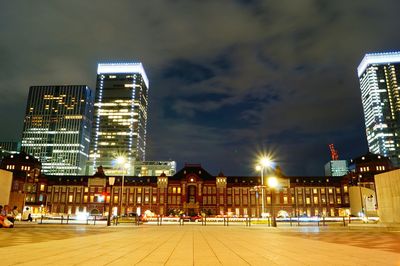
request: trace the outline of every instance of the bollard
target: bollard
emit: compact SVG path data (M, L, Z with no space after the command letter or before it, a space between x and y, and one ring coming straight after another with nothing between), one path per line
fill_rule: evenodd
M343 217L343 226L346 226L345 217Z
M63 224L63 220L64 218L62 214L61 219L61 224Z
M227 226L229 226L229 217L227 217Z
M96 225L96 218L97 216L95 214L94 219L94 225Z
M349 218L348 216L349 220L348 222L350 225L351 221L351 218L349 214Z
M160 227L162 225L162 221L163 217L161 214L160 221Z
M44 223L43 222L43 215L41 215L41 219L40 224Z
M291 216L289 217L290 221L290 225L292 228L292 217Z
M89 224L89 216L87 216L86 226L87 225Z
M69 213L67 216L67 220L66 224L69 224Z
M251 217L249 217L249 226L251 226Z

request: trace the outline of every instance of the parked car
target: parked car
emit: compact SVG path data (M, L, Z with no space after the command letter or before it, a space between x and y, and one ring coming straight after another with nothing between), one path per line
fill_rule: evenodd
M202 216L196 215L195 216L191 216L190 219L191 222L195 222L202 219Z

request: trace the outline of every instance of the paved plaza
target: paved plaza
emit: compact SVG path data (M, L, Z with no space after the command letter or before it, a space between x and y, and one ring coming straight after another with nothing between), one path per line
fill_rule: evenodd
M106 227L102 225L95 226L77 225L19 225L12 229L0 229L0 251L1 265L209 265L368 265L400 265L400 232L380 232L372 230L349 230L349 228L320 228L316 227L280 228L232 226L226 227L214 225L203 226L189 223L184 226L172 225L157 226L153 225Z

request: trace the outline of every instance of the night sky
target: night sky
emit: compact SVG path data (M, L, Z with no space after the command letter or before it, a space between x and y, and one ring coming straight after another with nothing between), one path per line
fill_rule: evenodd
M365 53L399 50L400 37L398 33L400 1L367 0L359 1L291 0L269 1L245 0L229 1L211 0L194 1L184 0L108 1L102 0L36 1L4 1L0 2L0 119L1 123L0 140L20 140L28 91L30 85L86 84L95 89L97 62L124 61L142 61L150 81L150 100L146 160L177 160L179 169L185 162L199 163L213 175L221 171L228 175L253 175L256 156L264 151L272 154L284 173L290 175L323 175L323 165L330 159L328 144L334 143L341 159L349 159L367 152L367 147L359 86L356 69Z

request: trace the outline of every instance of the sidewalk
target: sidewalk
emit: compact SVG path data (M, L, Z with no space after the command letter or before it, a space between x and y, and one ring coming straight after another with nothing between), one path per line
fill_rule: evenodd
M174 227L169 226L157 227L150 227L122 228L118 230L112 229L110 233L59 240L53 240L45 242L0 248L0 256L2 260L2 265L134 265L267 265L400 265L400 253L356 247L343 244L330 243L298 237L284 235L278 230L264 230L235 227L202 227L196 226Z

